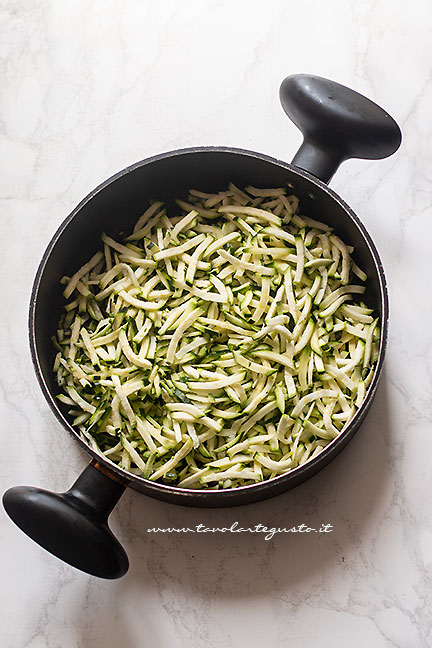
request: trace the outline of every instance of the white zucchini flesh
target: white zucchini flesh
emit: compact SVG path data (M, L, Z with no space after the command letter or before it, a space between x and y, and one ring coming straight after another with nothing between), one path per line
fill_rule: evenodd
M299 199L280 188L235 187L231 185L216 195L192 190L188 201L178 201L179 212L168 219L163 202L153 202L142 214L129 236L114 238L103 233L100 250L70 278L62 278L66 302L54 342L57 352L54 364L60 395L84 441L106 458L138 476L186 488L221 489L255 483L289 471L312 459L345 429L366 398L378 355L380 335L379 319L362 300L367 276L351 259L352 248L335 235L329 226L299 214Z

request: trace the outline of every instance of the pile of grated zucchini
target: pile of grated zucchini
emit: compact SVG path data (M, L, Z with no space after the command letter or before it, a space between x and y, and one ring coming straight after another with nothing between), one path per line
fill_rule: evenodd
M214 195L190 190L189 202L177 201L180 215L168 218L163 202L153 202L138 220L133 231L120 242L102 234L103 248L70 278L62 278L66 303L54 342L57 350L54 367L60 389L59 400L67 405L79 434L95 451L134 475L180 487L213 489L232 488L265 480L289 471L318 455L348 424L363 401L374 372L379 343L379 322L361 300L366 276L351 259L352 248L344 244L328 226L299 214L298 199L284 190L247 187L244 191L231 184L228 189Z

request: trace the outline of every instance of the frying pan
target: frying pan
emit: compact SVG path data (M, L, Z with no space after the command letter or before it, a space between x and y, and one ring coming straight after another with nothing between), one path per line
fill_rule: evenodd
M388 296L383 268L373 241L358 217L327 184L341 163L348 158L381 159L394 153L401 144L401 132L394 120L381 108L363 96L337 83L315 76L301 74L287 77L279 88L283 109L303 133L304 139L291 164L252 151L221 147L200 147L172 151L143 160L119 172L91 192L62 223L50 242L37 271L30 302L29 329L32 359L41 388L53 412L63 426L93 459L66 493L55 493L32 487L12 487L4 494L3 501L7 513L23 531L50 552L83 571L104 578L118 578L128 570L128 560L125 552L108 527L107 518L127 485L154 498L177 504L201 507L222 507L250 503L273 496L296 486L319 471L335 457L352 438L367 414L375 394L383 363L388 327ZM227 187L230 181L241 187L251 184L262 187L286 186L300 198L302 212L333 227L343 241L354 247L353 259L368 275L365 301L379 315L381 322L379 353L375 373L363 403L346 429L315 458L288 473L256 484L226 490L193 490L157 483L133 475L103 458L87 445L72 426L64 407L55 397L58 391L52 367L55 353L51 340L55 332L64 300L59 279L65 275L70 276L98 250L102 230L113 236L131 229L149 199L163 199L169 208L175 198L186 197L189 188L196 188L206 192L216 192Z

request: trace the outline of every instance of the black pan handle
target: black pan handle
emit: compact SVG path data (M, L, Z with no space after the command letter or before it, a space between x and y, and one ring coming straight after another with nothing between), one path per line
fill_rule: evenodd
M302 132L305 139L292 161L294 165L307 171L323 181L328 183L342 162L349 158L381 159L390 156L399 148L402 137L399 127L392 117L376 104L362 95L338 83L316 76L304 74L297 74L286 77L280 86L280 98L284 111Z
M107 521L109 515L125 489L125 485L119 481L114 481L115 477L111 473L101 472L102 468L96 461L92 461L84 470L70 489L64 493L56 493L32 487L19 486L11 488L4 493L3 504L6 511L15 523L30 537L45 549L69 564L92 575L109 579L119 578L127 572L129 563L125 551L110 530Z

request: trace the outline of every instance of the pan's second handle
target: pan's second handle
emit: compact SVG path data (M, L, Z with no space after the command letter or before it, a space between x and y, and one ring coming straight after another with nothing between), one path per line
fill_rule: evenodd
M10 517L25 533L44 548L69 564L83 571L98 577L110 579L118 578L125 574L128 568L128 559L124 550L108 527L107 518L124 491L125 486L97 469L97 462L91 462L70 489L64 493L55 493L37 488L21 486L11 488L3 495L3 504Z
M317 76L302 74L288 76L282 83L280 89L280 99L285 112L303 133L304 140L292 163L327 183L332 177L341 163L348 158L380 159L390 156L399 148L402 138L400 129L391 116L376 104L362 95L340 84Z

